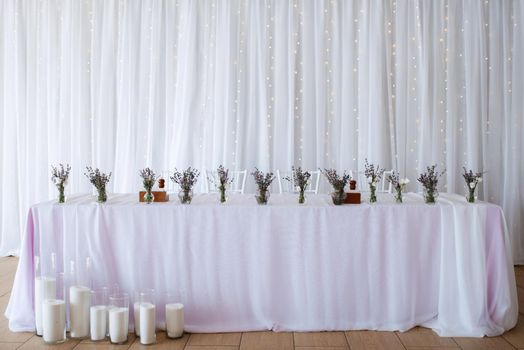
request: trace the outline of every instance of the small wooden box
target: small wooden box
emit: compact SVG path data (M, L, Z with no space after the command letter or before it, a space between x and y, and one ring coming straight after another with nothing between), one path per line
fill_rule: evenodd
M347 204L360 204L361 202L361 193L359 192L348 192L347 191L346 196L344 203Z
M152 193L154 197L154 202L168 202L169 200L169 195L164 191L152 191ZM144 202L144 196L146 192L144 191L140 191L139 194L139 200L140 202Z

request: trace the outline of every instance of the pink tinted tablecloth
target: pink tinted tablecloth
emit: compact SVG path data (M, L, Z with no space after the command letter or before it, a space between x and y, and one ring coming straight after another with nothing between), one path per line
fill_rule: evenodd
M501 207L484 202L469 204L459 195L441 194L437 205L426 205L419 194L407 194L403 204L395 204L392 195L384 194L376 204L333 206L328 195L309 195L305 205L298 205L296 197L291 195L273 195L268 206L257 205L252 195L232 195L226 205L220 205L215 195L197 195L190 206L175 202L150 204L138 203L136 195L111 195L107 203L99 206L90 195L72 196L65 205L48 202L35 205L30 209L19 265L6 315L12 331L34 331L33 295L34 291L34 255L47 256L55 251L62 271L70 260L91 256L94 288L116 284L131 295L135 290L153 288L159 291L174 291L185 305L187 332L249 331L253 330L304 331L363 329L378 330L407 330L418 325L430 327L443 336L469 336L498 335L516 324L518 313L516 290L509 239ZM159 324L164 323L159 313Z

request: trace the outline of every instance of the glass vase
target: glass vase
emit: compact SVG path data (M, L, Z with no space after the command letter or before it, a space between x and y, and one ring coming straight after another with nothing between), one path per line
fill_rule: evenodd
M97 202L100 203L105 203L107 200L107 195L105 185L98 188L97 189L98 194L97 198Z
M190 204L192 200L193 196L193 192L192 189L181 189L178 195L179 199L182 204Z
M146 193L144 195L144 202L148 204L152 204L150 203L154 202L154 196L151 188L146 188Z
M300 204L304 204L305 202L305 191L302 189L300 189L299 192L298 203Z
M403 201L402 195L402 191L401 189L397 189L396 192L395 197L396 203L402 203Z
M376 186L375 186L371 184L369 185L370 191L370 203L374 203L377 202L376 191Z
M425 203L430 204L435 204L438 196L438 191L435 189L430 189L424 188L423 196L424 196Z
M343 204L345 200L346 194L344 190L338 190L340 191L335 191L331 193L333 204L337 205L341 205Z
M476 187L472 188L469 187L468 190L468 196L467 194L466 198L469 203L475 203L476 199L475 193Z
M127 342L128 338L129 309L129 298L128 294L124 293L119 293L109 297L109 330L110 342L113 344L123 344Z
M258 204L262 205L266 205L268 202L270 195L270 194L269 190L265 189L265 190L258 189L256 194L255 197L257 201Z
M65 187L64 183L61 183L57 185L57 187L59 192L58 199L58 203L63 204L61 203L65 203L66 198L65 197Z
M226 194L226 190L225 186L221 186L219 189L219 199L220 203L225 203L227 199Z

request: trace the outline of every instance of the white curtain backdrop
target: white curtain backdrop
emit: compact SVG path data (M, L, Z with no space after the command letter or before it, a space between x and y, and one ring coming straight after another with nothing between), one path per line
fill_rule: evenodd
M211 0L135 0L0 0L0 194L0 255L17 254L29 205L57 196L50 179L50 164L69 162L74 169L67 189L71 193L91 191L83 174L86 164L113 172L110 192L134 192L138 190L138 169L149 166L162 171L182 167L213 168L221 164L231 169L289 169L293 164L312 169L319 167L361 170L366 156L372 162L396 169L411 179L409 190L419 190L415 180L426 165L435 164L447 171L440 190L465 193L461 166L486 172L479 197L503 206L512 236L515 262L524 264L524 157L522 137L524 130L524 1L411 1Z

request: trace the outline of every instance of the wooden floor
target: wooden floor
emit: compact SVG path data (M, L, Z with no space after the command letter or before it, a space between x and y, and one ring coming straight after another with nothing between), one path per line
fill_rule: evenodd
M182 339L174 340L167 340L163 332L157 333L157 344L150 346L141 346L132 333L127 344L119 346L114 346L106 342L94 344L86 340L80 342L69 340L58 346L45 346L41 338L36 336L32 333L13 333L8 330L8 321L3 315L8 302L18 259L14 258L0 258L0 310L2 314L0 318L0 350L17 349L74 349L78 350L99 349L105 350L114 349L149 349L226 350L243 349L266 350L276 349L327 350L357 349L376 350L385 349L390 350L405 349L409 350L436 349L469 349L473 350L486 349L502 350L507 349L524 349L524 316L520 313L517 327L499 337L487 338L442 338L438 336L431 330L419 327L403 333L397 332L358 331L342 332L294 333L253 332L243 333L201 334L186 334ZM517 267L515 272L517 281L519 300L519 309L524 311L524 267Z

